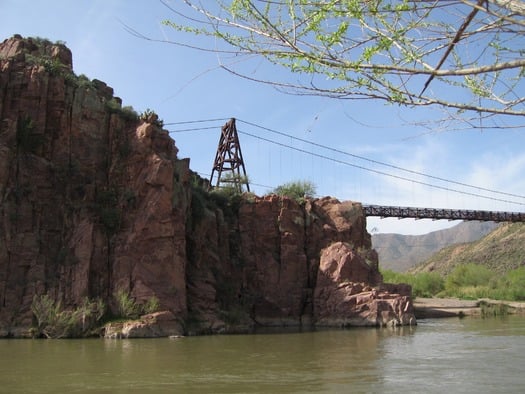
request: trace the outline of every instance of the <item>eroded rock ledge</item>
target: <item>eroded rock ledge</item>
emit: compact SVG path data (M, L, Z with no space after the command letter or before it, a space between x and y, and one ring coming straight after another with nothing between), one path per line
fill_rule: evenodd
M152 117L140 119L132 110L121 106L121 101L105 83L73 74L71 53L64 45L14 36L0 45L0 336L27 336L34 319L31 306L34 295L47 294L66 308L75 308L86 298L101 298L113 313L116 309L114 293L124 288L138 304L154 296L160 301L160 312L142 317L135 322L113 324L105 330L109 337L160 336L250 331L258 326L288 326L297 327L411 324L415 323L409 287L384 285L378 270L377 254L372 250L361 205L350 201L342 202L330 197L309 200L303 204L273 195L262 197L247 194L219 201L205 191L205 182L189 170L189 159L178 159L175 143Z

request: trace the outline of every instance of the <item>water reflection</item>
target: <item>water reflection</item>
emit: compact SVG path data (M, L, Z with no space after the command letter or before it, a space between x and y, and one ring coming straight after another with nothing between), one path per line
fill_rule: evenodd
M296 393L315 392L319 393L404 391L409 392L491 392L520 392L522 378L520 369L525 349L525 319L470 319L424 320L419 326L390 329L351 329L295 333L194 337L174 339L118 340L0 340L0 392L19 393L54 393L61 392L88 393L173 392L196 393Z

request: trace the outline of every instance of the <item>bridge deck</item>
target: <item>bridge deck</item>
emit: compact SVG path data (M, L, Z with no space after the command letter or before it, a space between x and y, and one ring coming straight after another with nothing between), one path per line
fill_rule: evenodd
M370 205L363 205L363 208L365 216L376 216L384 218L390 217L424 219L432 219L436 220L440 219L474 221L514 222L525 222L525 213L515 212L489 211L467 210L443 209L427 208L405 207Z

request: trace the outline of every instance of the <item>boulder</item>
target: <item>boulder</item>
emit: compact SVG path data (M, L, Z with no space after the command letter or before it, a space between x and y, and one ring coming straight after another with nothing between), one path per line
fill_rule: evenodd
M379 273L370 266L348 243L337 242L322 251L314 297L314 317L316 326L337 326L341 327L354 326L371 326L404 325L416 323L410 296L410 289L403 289L407 292L403 294L389 292L387 286L379 287L372 287L380 281Z

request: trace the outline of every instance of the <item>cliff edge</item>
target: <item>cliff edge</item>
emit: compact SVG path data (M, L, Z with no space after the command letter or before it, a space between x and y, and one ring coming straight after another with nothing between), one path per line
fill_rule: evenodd
M206 183L190 170L189 159L178 159L176 145L155 115L139 116L130 108L126 108L105 83L73 74L72 53L63 45L43 40L15 36L0 43L0 336L27 336L35 323L34 300L45 295L65 310L79 307L87 299L100 299L106 306L106 316L117 315L117 292L124 291L138 306L155 297L159 311L129 323L107 324L106 336L158 336L248 331L258 326L292 326L296 327L404 324L415 323L409 287L383 285L360 204L328 198L307 200L305 204L272 195L260 197L249 194L220 199L206 191Z

